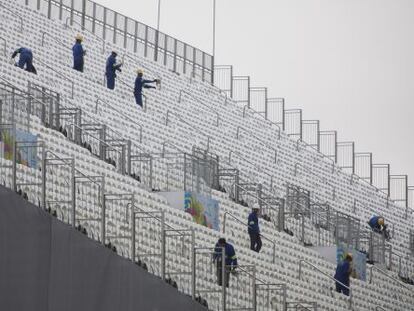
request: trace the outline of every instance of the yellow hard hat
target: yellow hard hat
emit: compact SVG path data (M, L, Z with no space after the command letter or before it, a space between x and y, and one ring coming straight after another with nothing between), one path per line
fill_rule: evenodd
M142 69L137 69L137 74L143 74L144 73Z
M352 260L353 258L353 257L352 253L347 253L346 256L346 258Z
M384 218L379 218L378 221L379 226L380 225L384 225Z
M76 41L77 40L83 41L83 36L81 34L77 34L75 37Z

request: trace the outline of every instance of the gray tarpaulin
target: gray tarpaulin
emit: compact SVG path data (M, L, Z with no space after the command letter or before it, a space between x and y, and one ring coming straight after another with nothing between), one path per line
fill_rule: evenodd
M98 243L89 239L66 224L62 223L7 189L0 186L0 310L9 311L145 311L158 311L165 310L178 311L191 310L206 310L191 299L129 261L122 258Z

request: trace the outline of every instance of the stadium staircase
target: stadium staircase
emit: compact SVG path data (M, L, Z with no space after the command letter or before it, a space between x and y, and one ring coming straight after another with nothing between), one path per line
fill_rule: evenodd
M332 161L292 139L276 125L263 119L253 111L239 106L215 87L191 77L176 74L163 66L103 40L67 20L51 19L17 1L0 0L0 39L4 44L0 69L0 126L3 133L24 130L39 136L39 142L32 145L16 141L15 152L29 150L38 154L39 160L34 168L1 158L1 183L25 196L31 202L49 211L61 220L78 228L123 256L148 267L149 272L177 284L178 290L217 310L414 310L413 287L401 281L401 277L413 277L414 265L410 248L412 217L367 183L355 181L353 176L343 173ZM359 223L361 231L367 230L366 222L373 213L381 213L393 227L393 239L387 243L387 269L369 265L367 282L352 279L350 298L336 293L332 277L335 267L310 246L334 246L337 232L330 215L341 213ZM170 207L159 191L199 190L220 202L221 233L196 224L190 215ZM214 244L222 234L235 245L240 267L237 276L232 276L228 290L216 285L215 268L211 260ZM264 243L261 254L249 250L246 220L251 206L256 203L260 205L265 216L260 222ZM160 89L146 91L144 110L136 106L132 91L136 68L144 68L146 77L161 79ZM112 50L117 51L124 63L114 91L106 89L103 72L106 59ZM31 47L38 75L29 74L10 63L10 53L19 46ZM87 53L84 74L72 70L71 46L76 33L84 33ZM210 182L194 173L194 166L216 168Z

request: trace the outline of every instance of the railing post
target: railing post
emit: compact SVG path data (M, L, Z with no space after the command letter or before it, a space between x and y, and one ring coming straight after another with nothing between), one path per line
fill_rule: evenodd
M102 244L105 245L106 239L106 209L105 194L102 194L102 200L101 217L101 234ZM102 191L103 193L103 188Z
M253 283L252 287L253 297L253 310L256 311L257 311L257 294L256 281L256 270L254 266L253 267L253 277L252 275Z
M46 209L46 167L46 156L45 147L43 144L42 149L42 168L41 166L42 172L42 176L41 195L41 204L43 209Z
M72 227L76 227L76 186L75 167L75 160L76 159L72 158L71 163L71 176L72 174L71 181L71 188L72 186L71 193L71 213Z
M302 270L302 260L300 260L299 263L299 280L301 280Z
M16 136L14 132L13 142L13 146L12 165L12 177L13 189L16 193L17 191L17 172L16 174L17 166L17 162L16 164L17 158L16 156L17 152L17 147Z
M161 276L162 280L165 280L166 260L166 237L165 220L165 216L163 210L161 213L161 228L162 232L161 239Z
M192 255L191 268L192 266L191 275L191 295L193 300L197 299L196 298L196 249L194 245L193 246L192 251Z
M133 263L135 263L136 253L136 216L134 208L135 206L135 204L134 195L132 200L131 207L131 259Z
M226 311L226 272L225 253L225 248L223 247L221 247L221 254L222 272L221 270L222 276L222 310L225 311Z
M223 218L223 233L225 233L226 228L226 224L227 212L225 212Z

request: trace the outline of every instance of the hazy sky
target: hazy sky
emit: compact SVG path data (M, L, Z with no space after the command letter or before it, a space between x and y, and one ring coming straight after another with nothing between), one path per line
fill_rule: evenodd
M217 0L216 64L232 64L236 75L251 75L252 86L268 86L270 97L286 97L286 108L302 108L304 119L320 119L322 130L338 130L339 141L356 141L356 152L374 152L374 163L390 163L392 174L407 174L413 178L410 184L414 185L414 121L414 0ZM208 52L212 51L212 0L161 0L161 31L171 35ZM154 27L156 23L158 0L96 0L100 3Z

